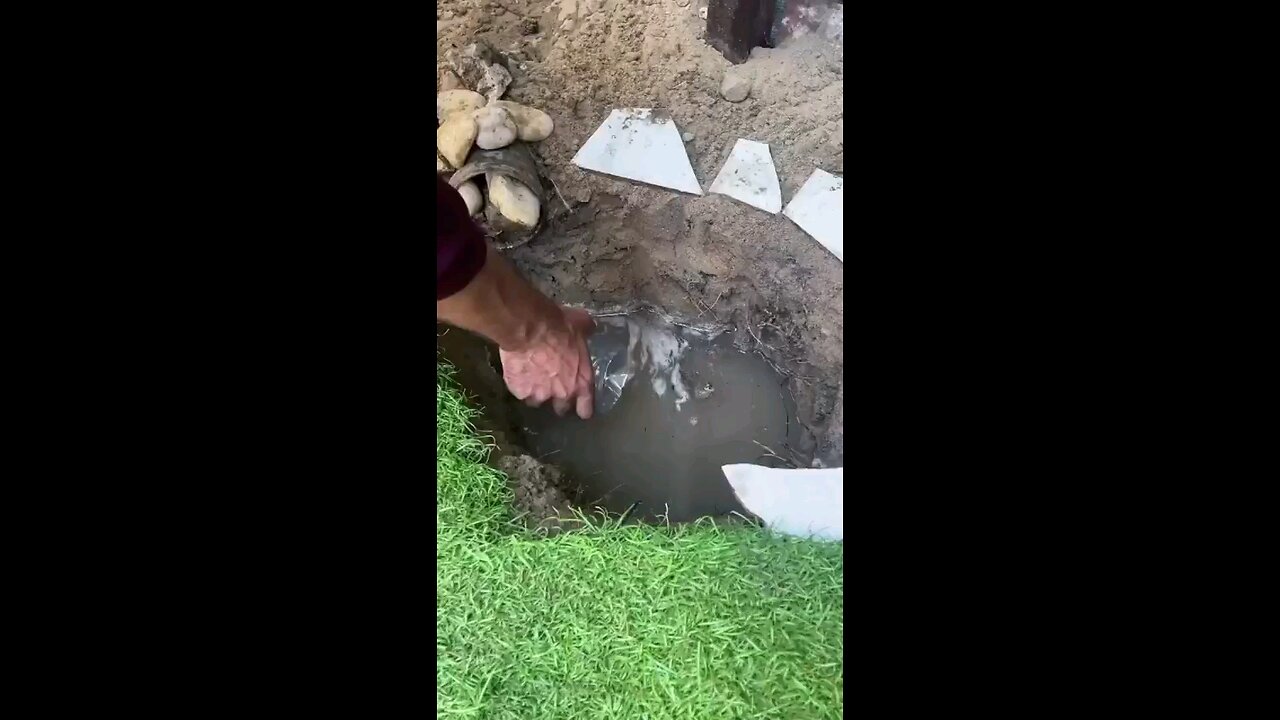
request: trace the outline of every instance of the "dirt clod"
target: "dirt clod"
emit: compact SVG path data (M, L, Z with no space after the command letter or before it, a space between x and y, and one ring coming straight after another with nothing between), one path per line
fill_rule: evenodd
M445 60L452 71L456 73L466 87L479 93L490 100L500 99L512 81L511 73L499 63L500 58L487 43L473 42L460 49L452 49L445 52Z
M744 101L750 93L752 84L751 76L732 70L725 73L720 90L722 97L730 102L738 103Z
M563 475L555 466L541 462L529 455L509 455L498 458L494 464L510 478L517 508L529 514L525 518L529 524L550 529L557 529L559 525L558 518L567 516L571 505L569 498L559 489L564 485Z

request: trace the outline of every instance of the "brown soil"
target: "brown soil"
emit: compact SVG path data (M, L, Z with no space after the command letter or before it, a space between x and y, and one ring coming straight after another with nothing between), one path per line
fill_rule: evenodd
M552 136L532 147L553 187L544 206L545 225L533 242L506 253L537 286L561 302L599 312L648 306L688 321L730 327L740 348L763 355L786 377L806 432L795 451L825 466L843 465L843 264L781 214L774 216L718 195L695 197L581 171L569 160L614 107L651 107L667 111L681 131L694 134L687 146L694 169L705 191L739 137L770 143L786 203L815 168L843 174L843 52L830 27L808 28L775 49L756 49L747 63L735 67L703 42L699 0L527 0L443 0L437 4L437 74L445 69L444 52L480 39L504 57L514 79L504 98L546 110L557 124ZM750 98L736 105L721 98L719 90L726 69L754 77Z

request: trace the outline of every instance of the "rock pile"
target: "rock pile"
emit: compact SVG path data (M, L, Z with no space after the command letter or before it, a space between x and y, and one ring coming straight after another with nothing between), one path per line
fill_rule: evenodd
M452 50L445 55L450 67L439 86L445 88L437 93L437 173L448 174L463 168L476 148L486 151L504 148L517 141L538 142L547 138L554 129L554 122L548 114L536 108L500 99L512 79L506 69L495 61L494 52L483 44L474 43L460 50ZM472 215L483 213L491 225L532 230L537 225L540 213L539 194L509 175L487 170L484 175L488 201L477 183L469 180L458 187Z

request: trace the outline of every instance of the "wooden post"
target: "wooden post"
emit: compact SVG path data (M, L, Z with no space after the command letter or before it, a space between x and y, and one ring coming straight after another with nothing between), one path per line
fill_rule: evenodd
M775 0L709 0L707 20L707 42L734 64L746 62L752 47L767 46L774 15Z

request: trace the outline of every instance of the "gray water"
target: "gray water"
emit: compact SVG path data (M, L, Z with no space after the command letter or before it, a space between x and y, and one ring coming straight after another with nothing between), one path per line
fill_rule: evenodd
M724 464L749 463L782 466L778 461L765 457L767 446L785 457L787 441L795 442L799 434L793 400L783 386L783 379L759 356L737 352L726 338L715 339L667 326L656 329L659 334L674 332L681 347L676 368L656 369L653 357L626 384L615 406L589 420L557 417L549 407L534 409L522 405L516 412L530 454L563 469L569 482L579 489L578 503L622 513L636 503L630 516L654 520L666 515L673 522L744 511L719 468Z

